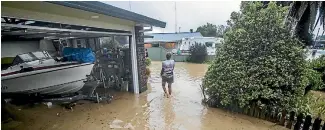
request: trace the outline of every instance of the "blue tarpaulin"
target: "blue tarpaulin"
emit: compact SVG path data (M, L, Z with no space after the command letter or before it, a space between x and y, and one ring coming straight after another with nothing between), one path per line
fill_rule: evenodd
M95 56L91 49L92 48L77 48L65 47L63 50L63 57L64 57L69 61L77 61L83 63L91 63L95 62Z

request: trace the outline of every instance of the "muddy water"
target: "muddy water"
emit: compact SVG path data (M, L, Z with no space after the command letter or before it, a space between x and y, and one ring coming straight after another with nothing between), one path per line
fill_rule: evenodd
M13 124L2 125L2 128L10 127L20 130L36 130L40 129L45 130L54 130L58 129L67 130L77 130L101 129L105 130L113 128L125 128L141 130L149 129L166 130L174 129L181 130L211 130L240 129L254 130L275 129L285 129L268 122L238 114L234 114L215 108L208 108L201 104L202 96L200 90L200 81L206 71L208 66L204 64L177 63L175 70L175 82L172 87L173 91L171 99L164 97L161 85L161 80L159 75L161 67L161 62L153 62L150 68L152 72L148 91L139 95L135 95L130 93L114 93L114 100L109 104L102 103L97 104L81 101L72 111L63 109L59 106L55 106L50 109L43 105L31 108L13 108L19 116L21 122Z

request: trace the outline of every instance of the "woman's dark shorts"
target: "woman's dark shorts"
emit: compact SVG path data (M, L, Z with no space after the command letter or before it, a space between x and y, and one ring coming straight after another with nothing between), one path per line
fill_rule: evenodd
M162 83L163 85L167 83L166 82L169 84L173 83L174 81L174 77L166 78L168 77L162 76Z

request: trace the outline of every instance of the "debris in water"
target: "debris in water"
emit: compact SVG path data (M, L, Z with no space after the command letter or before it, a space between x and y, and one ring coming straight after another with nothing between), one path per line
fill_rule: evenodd
M123 127L130 130L134 130L135 129L131 123L128 123Z
M142 108L147 107L147 104L146 104L142 106Z
M121 120L115 119L110 125L111 130L112 129L117 128L123 128L120 124L124 122Z
M77 105L77 103L69 103L67 104L63 104L66 109L71 109L69 110L73 111L73 107Z
M4 99L5 103L10 103L12 100L13 99Z
M48 108L52 108L53 105L52 102L47 102L42 104L46 105Z

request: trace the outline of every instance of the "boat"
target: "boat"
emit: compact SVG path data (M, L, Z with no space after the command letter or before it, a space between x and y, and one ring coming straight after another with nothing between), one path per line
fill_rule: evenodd
M83 82L87 80L87 75L91 75L90 74L94 65L93 63L81 63L77 61L65 61L59 58L52 58L47 51L36 51L17 55L14 59L11 66L5 70L1 71L1 93L5 95L13 94L42 95L50 95L48 96L70 94L78 92L83 86L85 83Z

